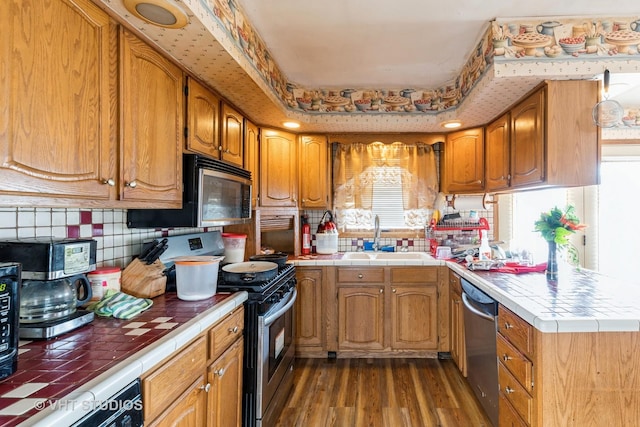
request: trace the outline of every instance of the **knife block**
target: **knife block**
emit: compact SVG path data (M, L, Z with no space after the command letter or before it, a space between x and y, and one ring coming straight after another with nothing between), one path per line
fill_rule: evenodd
M165 267L163 263L158 259L151 264L147 264L135 258L122 272L121 283L121 288L123 292L141 298L153 298L165 293L167 277L164 273Z

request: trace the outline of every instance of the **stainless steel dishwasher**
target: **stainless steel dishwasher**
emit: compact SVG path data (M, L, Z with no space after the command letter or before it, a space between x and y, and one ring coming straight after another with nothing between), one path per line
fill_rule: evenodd
M467 360L467 379L474 393L494 426L498 426L498 371L496 351L496 339L498 303L489 296L464 279L461 279L464 310L465 341Z

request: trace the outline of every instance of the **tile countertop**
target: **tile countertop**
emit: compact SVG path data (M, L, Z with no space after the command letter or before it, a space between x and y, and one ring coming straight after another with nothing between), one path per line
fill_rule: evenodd
M233 294L219 293L205 300L195 301L183 301L178 299L175 293L168 293L154 298L152 307L129 321L97 317L91 324L49 340L21 341L19 346L18 369L12 376L0 381L0 426L40 426L69 425L83 417L94 405L105 401L205 330L239 306L247 299L247 292L238 292Z
M298 257L290 259L296 266L362 266L411 265L415 266L446 265L542 332L601 332L640 331L640 282L634 283L610 277L588 270L577 271L567 265L559 264L559 278L556 284L548 283L544 273L534 273L514 274L483 271L470 271L464 265L440 260L394 260L390 261L342 260L343 252L332 255L314 255L310 257Z

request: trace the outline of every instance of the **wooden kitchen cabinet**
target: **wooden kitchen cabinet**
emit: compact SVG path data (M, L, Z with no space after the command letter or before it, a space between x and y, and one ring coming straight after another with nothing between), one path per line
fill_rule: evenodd
M439 343L438 310L438 283L439 267L340 267L336 269L336 280L335 284L338 302L335 322L328 318L327 324L336 326L336 350L351 355L377 355L412 354L418 356L436 352ZM332 313L327 309L328 317Z
M240 427L242 423L243 347L245 341L241 338L233 343L208 369L208 382L211 386L208 393L207 414L207 427Z
M3 104L0 122L0 193L12 196L2 198L4 204L8 203L12 206L94 206L116 198L117 160L117 25L105 12L88 0L66 1L54 0L45 2L11 2L4 5L6 10L0 16L0 23L3 35L0 39L0 53L2 64L0 91L3 95ZM107 185L108 179L114 180L114 186Z
M220 100L214 93L194 79L189 78L187 84L187 109L186 113L188 128L187 126L186 147L187 151L193 152L215 158L219 158L220 154L219 146L220 146L219 124L221 112L220 111Z
M243 158L244 136L243 130L244 122L244 117L236 110L229 105L223 102L221 110L221 125L220 148L220 159L227 162L235 164L241 167L243 166Z
M511 176L510 167L510 113L506 113L485 127L485 191L490 192L504 190L509 188Z
M465 193L482 192L484 188L484 128L474 128L448 134L446 138L444 152L444 168L443 173L444 191L450 193Z
M142 389L144 420L145 425L158 426L212 426L241 426L242 400L243 348L244 308L240 307L197 337L183 349L167 358L155 369L142 378Z
M312 135L306 136L299 136L300 140L299 171L299 191L300 209L327 209L329 206L329 169L327 137L320 135Z
M259 204L260 176L260 169L259 164L260 160L259 153L259 128L249 120L245 119L244 148L244 169L251 171L252 181L252 208L254 211Z
M122 135L121 169L120 182L121 200L128 201L152 202L152 207L173 207L178 208L182 206L182 153L184 125L184 111L183 78L182 70L126 29L121 34L121 96L120 100Z
M450 334L450 352L452 360L455 362L463 376L467 377L466 352L464 330L464 318L461 293L462 295L460 276L452 271L449 271L449 279L450 291L449 295L450 317L450 324L449 328Z
M510 118L511 172L511 179L510 186L519 187L542 183L545 179L544 156L544 146L545 142L544 131L544 100L545 92L543 88L530 95L511 109Z
M296 302L295 313L296 317L295 322L296 340L295 345L297 357L305 357L322 356L326 349L326 331L324 328L324 321L325 315L323 298L324 294L324 290L323 281L325 276L323 267L296 267L296 278L297 282L296 287L298 295Z
M297 207L298 182L297 175L297 139L295 135L282 131L262 128L260 138L260 206L265 207Z

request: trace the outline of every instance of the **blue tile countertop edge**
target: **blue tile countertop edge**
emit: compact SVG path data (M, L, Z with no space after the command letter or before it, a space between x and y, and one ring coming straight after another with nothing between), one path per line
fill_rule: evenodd
M241 305L247 300L248 295L245 291L235 293L220 303L196 316L176 329L89 381L79 386L72 392L61 400L65 400L65 405L54 410L50 409L44 410L24 422L19 426L28 426L47 427L55 425L70 425L82 418L95 402L106 401L121 389L153 368L170 354L177 351L183 347L191 340Z
M560 264L559 279L555 284L547 281L544 273L531 273L515 274L487 271L471 271L464 266L453 262L434 259L426 260L395 260L387 262L372 262L364 260L343 260L343 253L311 257L301 257L290 259L294 264L301 267L318 266L441 266L445 265L475 285L540 331L547 333L578 332L640 332L640 283L631 283L585 269L578 270L566 265Z

